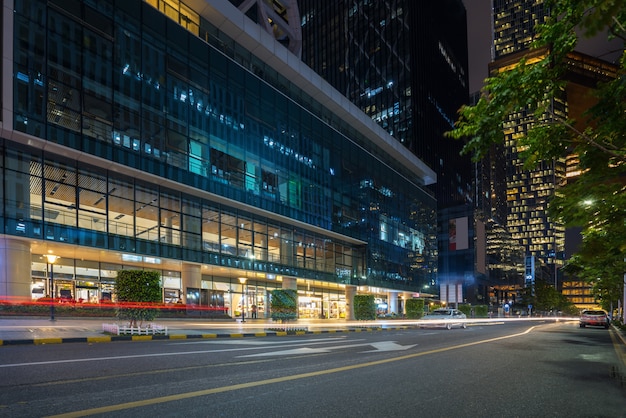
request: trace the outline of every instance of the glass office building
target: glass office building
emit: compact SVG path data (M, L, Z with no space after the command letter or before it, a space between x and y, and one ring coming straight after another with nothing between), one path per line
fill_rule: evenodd
M532 41L534 40L537 26L544 23L549 15L549 10L544 4L544 0L492 0L493 36L493 58L498 59L510 54L530 49Z
M551 216L548 209L550 200L564 184L575 180L580 173L577 156L564 153L562 157L542 162L530 170L525 166L518 140L537 122L529 112L523 111L508 115L503 126L504 146L499 153L492 156L492 164L497 163L496 159L503 161L507 166L493 172L492 182L500 187L492 189L494 213L498 221L502 222L504 212L506 229L522 247L526 255L525 273L519 275L518 284L527 286L534 282L535 274L558 288L574 303L583 308L590 300L581 296L583 287L576 278L561 270L567 258L575 252L580 238L579 231L566 229L562 222ZM543 0L492 0L493 49L493 61L489 66L490 74L496 74L513 67L523 58L529 63L537 62L549 54L546 49L531 49L538 25L545 23L550 15L550 10ZM560 95L550 98L552 105L552 113L563 120L571 119L578 121L575 130L585 131L585 113L595 102L593 91L600 82L605 82L617 78L616 67L603 59L586 55L580 52L572 52L566 57L567 71L563 77L564 85ZM496 271L497 279L505 279L504 275Z
M430 186L437 200L438 214L438 249L437 272L432 278L430 291L437 294L437 287L443 283L463 284L467 295L474 294L474 242L471 238L466 247L450 246L449 225L459 218L473 219L472 165L469 156L460 154L464 142L445 137L445 132L452 130L458 109L468 102L468 73L466 10L461 0L428 1L400 0L389 1L297 0L302 18L302 59L321 76L392 136L404 147L423 161L437 173L437 182ZM466 235L473 236L473 222L469 221L468 228Z
M435 174L415 156L402 150L386 132L341 96L271 36L257 29L229 1L147 1L9 0L3 2L2 133L0 168L0 219L4 227L1 242L0 297L36 298L47 294L86 302L115 298L114 279L118 270L128 268L158 270L162 276L164 301L225 308L231 314L243 306L258 305L260 318L267 313L267 292L278 287L298 288L302 317L350 317L349 300L358 291L382 296L415 294L429 280L436 255L436 203L424 187L435 181ZM51 283L46 254L60 256L53 266L54 288Z
M459 155L464 143L444 136L452 129L459 108L468 102L468 73L466 10L461 0L425 1L405 0L381 1L314 0L298 0L299 11L302 16L302 59L322 77L403 145L436 172L438 181L431 186L440 208L464 205L472 199L472 170L469 156Z
M562 266L565 236L565 227L548 214L548 202L559 186L566 182L565 158L543 162L533 169L526 169L517 141L536 121L526 112L518 112L508 116L503 126L505 139L503 154L497 157L506 160L506 171L502 174L506 190L499 190L500 193L506 193L506 228L523 247L526 254L536 257L549 264ZM542 0L517 0L513 1L493 0L492 11L494 59L489 68L490 73L494 74L515 65L524 56L531 62L543 58L544 51L530 51L531 43L536 35L536 26L545 22L549 15L549 11ZM564 116L569 111L565 97L553 98L554 114Z

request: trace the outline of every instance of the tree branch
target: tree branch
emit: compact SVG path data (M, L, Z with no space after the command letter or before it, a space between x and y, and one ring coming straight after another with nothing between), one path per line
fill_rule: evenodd
M580 131L573 126L569 123L563 118L555 114L552 109L548 109L549 114L560 123L572 131L580 138L585 142L590 145L615 158L622 162L626 162L626 155L616 152L620 148L614 147L611 149L599 143L592 138L588 135Z

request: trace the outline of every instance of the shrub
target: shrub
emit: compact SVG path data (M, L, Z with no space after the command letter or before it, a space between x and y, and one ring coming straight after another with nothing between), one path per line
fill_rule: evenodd
M353 305L354 303L354 309L355 319L360 320L374 320L376 317L376 306L375 302L374 295L355 295Z
M478 318L486 318L488 317L488 313L489 307L486 305L477 305L473 307L474 312L474 316Z
M138 320L140 327L144 321L150 321L157 317L159 311L149 305L162 302L162 296L160 282L160 274L155 271L125 270L119 270L116 280L116 292L120 306L117 310L117 317L121 319L129 319L129 326L137 326Z
M294 289L276 289L271 292L270 307L272 320L283 322L297 318L298 303L297 302L297 291Z
M406 312L407 318L412 319L419 319L423 317L424 313L424 299L407 299L406 302Z
M472 306L468 304L460 304L462 305L458 305L458 310L464 313L468 318L471 317Z

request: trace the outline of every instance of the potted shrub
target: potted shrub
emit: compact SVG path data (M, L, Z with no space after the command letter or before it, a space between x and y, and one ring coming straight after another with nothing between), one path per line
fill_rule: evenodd
M162 301L162 294L160 282L160 274L155 271L129 270L119 270L115 284L119 305L117 309L116 314L119 319L128 319L130 327L141 327L144 321L150 321L157 317L158 311L153 305Z
M271 292L270 299L270 313L272 320L277 321L282 323L291 320L296 319L298 310L297 293L296 289L276 289Z

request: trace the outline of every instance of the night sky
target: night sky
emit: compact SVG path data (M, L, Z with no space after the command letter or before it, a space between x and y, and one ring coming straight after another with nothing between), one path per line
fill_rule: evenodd
M491 6L491 0L463 0L467 11L468 43L469 75L470 93L476 92L482 87L483 81L488 75L487 66L491 59L491 26L490 22Z

